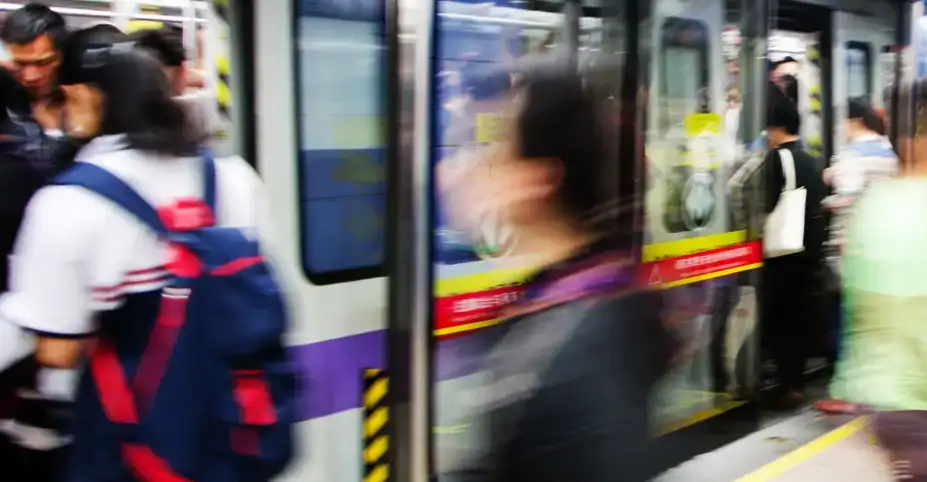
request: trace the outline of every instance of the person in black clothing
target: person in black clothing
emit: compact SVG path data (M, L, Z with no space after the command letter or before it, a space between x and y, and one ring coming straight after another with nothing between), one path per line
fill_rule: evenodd
M524 70L507 98L512 98L510 136L487 155L494 174L458 173L454 164L441 165L439 176L446 199L462 210L477 208L465 193L490 192L484 199L495 203L521 235L516 254L530 257L541 268L526 284L526 295L503 310L508 321L496 328L505 333L485 362L489 383L466 396L469 415L488 437L474 452L456 452L449 448L439 455L439 480L451 482L589 482L612 481L635 482L648 480L666 468L652 437L651 391L668 367L676 346L661 316L662 294L635 283L635 253L641 237L629 215L624 223L615 206L624 196L616 192L617 178L602 175L615 159L605 153L599 105L576 72L559 63Z
M5 261L0 264L0 289L6 292L9 266L6 261L13 248L28 203L32 196L54 176L71 165L83 142L65 134L67 113L63 110L63 97L57 85L82 61L69 54L73 44L106 43L119 31L115 27L101 25L71 33L66 32L61 16L42 5L31 4L9 14L0 30L0 35L13 57L11 70L0 70L0 163L0 253ZM0 420L12 420L0 430L0 480L7 482L27 481L31 482L54 481L67 444L67 418L70 412L70 403L66 396L49 396L47 384L39 381L55 379L59 385L67 385L71 374L41 369L30 354L0 373Z
M813 327L820 315L817 303L820 282L818 275L822 260L826 225L821 203L826 194L820 161L803 150L799 140L800 116L796 104L784 96L772 95L768 106L767 131L769 150L766 159L769 182L767 186L767 212L771 212L777 204L785 182L779 151L788 149L794 160L797 187L807 189L807 199L805 207L804 252L767 259L763 270L765 315L763 319L764 335L768 337L767 344L777 365L779 378L784 390L780 403L781 408L793 408L803 401L803 375Z

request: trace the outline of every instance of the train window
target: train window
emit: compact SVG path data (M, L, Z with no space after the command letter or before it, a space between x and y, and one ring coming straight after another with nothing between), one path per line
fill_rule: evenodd
M686 115L697 112L707 112L708 97L707 92L709 71L707 34L704 24L694 20L675 18L669 18L664 22L662 32L663 43L659 67L661 110L661 129L664 133L682 125Z
M862 97L869 98L872 94L872 54L870 45L862 42L852 41L847 43L846 48L847 95L851 98Z
M386 81L385 70L382 6L378 1L346 2L338 0L322 0L311 2L297 2L296 37L296 94L298 101L299 151L298 162L302 268L309 280L318 285L382 276L383 272L385 233L385 173L382 87Z
M703 191L701 181L701 156L691 149L687 140L693 127L691 122L705 122L699 115L711 112L711 80L709 72L708 35L706 25L698 20L670 17L663 22L660 34L662 44L656 64L658 90L655 101L657 127L655 135L648 136L647 149L649 157L654 160L663 178L660 188L650 189L650 196L662 197L664 203L659 221L651 219L650 241L658 242L664 240L665 235L702 230L709 222L716 204L711 200L700 203L709 208L692 210L685 205L695 200L713 196L709 189ZM697 186L700 190L693 195L693 186Z

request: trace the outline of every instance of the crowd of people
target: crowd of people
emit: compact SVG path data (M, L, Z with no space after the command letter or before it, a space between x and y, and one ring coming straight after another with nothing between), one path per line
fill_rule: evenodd
M181 30L167 25L128 34L107 23L72 31L62 16L42 4L29 4L5 16L0 35L10 57L0 71L0 244L4 261L0 269L0 479L11 482L132 480L267 481L289 460L292 389L282 342L285 319L282 300L263 254L269 236L263 185L253 168L240 157L214 159L209 148L219 126L216 102L197 72L188 68ZM235 339L234 320L250 306L254 311ZM205 336L221 322L229 337ZM240 290L237 296L218 293L219 288ZM238 280L223 284L207 281L221 277Z

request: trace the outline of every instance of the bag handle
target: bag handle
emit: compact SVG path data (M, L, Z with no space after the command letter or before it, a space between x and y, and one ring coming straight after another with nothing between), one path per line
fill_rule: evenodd
M783 191L791 191L796 189L796 176L795 172L794 159L791 152L787 149L779 149L778 152L785 179L785 183Z

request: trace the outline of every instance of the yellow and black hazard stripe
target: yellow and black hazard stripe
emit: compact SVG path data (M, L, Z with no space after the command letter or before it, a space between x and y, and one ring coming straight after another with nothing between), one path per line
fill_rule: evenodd
M386 372L380 369L365 369L363 375L364 382L363 403L364 414L363 433L364 447L363 451L364 473L363 482L386 482L389 478L389 437L387 433L387 424L389 419L388 398L389 381Z
M821 62L821 57L818 44L808 50L806 54L807 60L814 69L817 76L818 81L808 86L809 99L809 114L813 116L821 121L819 125L823 126L823 100L820 81L820 77L823 72ZM811 154L815 156L819 156L823 154L823 149L822 132L811 134L806 140L807 146Z
M231 79L230 60L226 49L218 49L215 53L216 71L216 95L220 114L228 126L231 122ZM217 29L220 33L219 40L227 45L229 41L228 36L230 25L229 0L213 0L212 5Z

